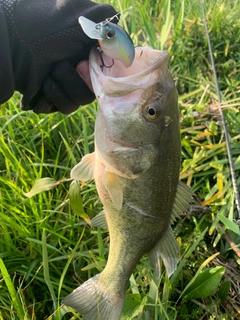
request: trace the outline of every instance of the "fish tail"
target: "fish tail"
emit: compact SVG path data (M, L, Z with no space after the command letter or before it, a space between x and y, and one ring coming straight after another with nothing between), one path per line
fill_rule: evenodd
M103 285L99 280L99 275L97 275L85 282L65 298L62 301L63 304L68 306L72 308L78 312L82 315L83 320L119 320L120 318L124 300L124 293L120 294L121 293L114 294Z

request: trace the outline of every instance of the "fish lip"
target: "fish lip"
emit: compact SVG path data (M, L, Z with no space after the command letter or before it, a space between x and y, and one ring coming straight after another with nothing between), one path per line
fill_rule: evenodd
M102 63L99 51L96 46L91 50L89 59L90 73L94 92L99 102L104 95L110 97L121 97L140 89L144 90L155 84L159 79L164 78L164 74L167 69L167 64L169 57L168 53L166 51L156 50L146 47L135 47L135 57L131 66L127 68L119 60L114 60L114 64L112 66L112 60L103 53L101 53L105 66L101 69Z
M169 54L165 51L159 50L155 50L146 46L144 47L135 47L135 56L131 66L127 68L122 62L115 60L113 65L112 59L108 57L102 52L100 58L100 52L98 47L94 47L91 51L90 56L90 66L95 69L96 73L107 76L107 77L120 79L132 76L139 76L146 75L154 69L159 68L160 64L165 64L169 58ZM144 55L144 53L147 54L151 53L156 55L155 59L148 58L148 66L143 68L140 72L133 72L135 65L136 61ZM102 70L101 67L103 60L105 65ZM119 71L121 76L115 71Z

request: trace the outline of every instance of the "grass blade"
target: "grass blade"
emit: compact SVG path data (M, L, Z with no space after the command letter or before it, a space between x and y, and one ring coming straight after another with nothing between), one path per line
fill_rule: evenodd
M24 309L22 305L17 292L16 291L13 283L8 272L2 259L0 257L0 269L2 274L9 293L11 297L13 306L16 311L17 315L19 319L26 319L30 320L30 317L26 314Z
M57 310L57 301L56 297L51 280L50 281L49 268L49 263L47 247L46 236L46 231L47 230L43 229L42 236L42 251L43 267L44 279L47 285L50 292L51 297L53 302L53 306L54 310Z

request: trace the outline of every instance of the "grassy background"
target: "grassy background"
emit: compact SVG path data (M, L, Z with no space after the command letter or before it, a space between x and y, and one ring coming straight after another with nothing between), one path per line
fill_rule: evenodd
M170 68L179 92L179 104L181 113L182 157L181 179L192 187L200 203L207 207L194 206L174 227L181 252L181 258L177 271L169 281L163 271L161 279L157 284L152 278L152 270L144 256L131 277L122 319L235 319L240 316L239 267L240 261L239 248L240 240L237 214L221 120L217 105L217 99L199 1L182 0L172 1L146 1L114 0L109 2L122 12L121 24L130 33L135 45L148 45L157 49L163 48L170 52ZM81 186L82 204L74 213L69 204L69 172L84 154L93 151L93 131L97 107L96 103L81 108L69 116L59 114L41 115L19 111L20 96L16 95L0 108L0 259L0 319L82 319L79 315L61 306L61 299L81 283L103 269L107 258L109 238L108 233L90 228L84 219L91 218L102 209L93 182ZM240 166L240 120L239 116L240 94L240 10L238 1L208 0L205 7L230 139L236 174L239 178ZM28 198L22 193L30 191L36 179L50 177L49 184L64 180L57 187ZM70 185L78 190L78 186Z

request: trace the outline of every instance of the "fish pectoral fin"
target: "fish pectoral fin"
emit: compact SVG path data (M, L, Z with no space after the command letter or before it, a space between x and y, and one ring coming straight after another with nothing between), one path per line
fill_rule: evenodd
M105 212L103 209L101 212L94 217L91 221L91 225L95 227L102 228L100 229L108 230L108 226L106 218Z
M73 167L70 174L71 178L80 181L87 181L93 179L94 179L95 159L95 152L94 152L84 156L78 164Z
M150 144L148 144L141 147L134 148L128 147L118 147L111 151L116 163L113 163L113 167L117 169L122 175L124 177L131 178L129 179L135 178L149 169L153 164L156 160L157 156L155 146Z
M122 208L123 196L123 192L121 183L120 178L118 175L109 171L105 170L105 172L103 176L103 183L105 187L109 193L110 198L112 201L116 209L119 210Z
M176 195L171 216L171 223L173 223L177 217L178 219L180 215L187 211L191 204L192 203L196 202L195 201L193 197L194 193L192 192L191 188L184 183L180 181L179 181Z
M163 236L155 246L148 254L149 261L154 270L154 274L157 279L159 279L161 270L160 267L160 257L161 257L164 263L168 276L169 277L171 276L176 269L179 258L178 255L179 255L179 251L178 244L175 238L171 227L169 226L167 230L164 234Z

